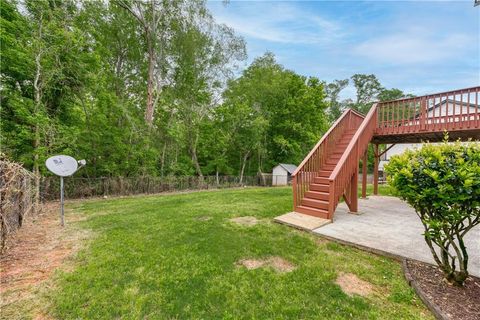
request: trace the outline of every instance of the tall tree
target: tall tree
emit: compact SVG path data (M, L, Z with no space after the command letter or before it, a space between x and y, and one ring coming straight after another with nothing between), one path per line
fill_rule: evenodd
M395 88L391 88L393 89L382 89L382 90L378 95L379 102L380 101L388 101L405 98L414 97L414 95L410 94L405 94L402 90Z
M382 90L383 88L376 76L373 74L368 75L366 74L354 74L351 78L356 89L356 100L353 108L364 113L367 113L371 106L371 103L376 100L378 95Z
M201 134L202 122L206 120L217 103L216 93L222 89L222 85L231 75L231 66L234 61L245 59L245 45L242 39L236 36L233 30L223 25L217 25L210 15L203 14L199 20L196 13L190 13L184 17L182 24L178 24L177 37L175 43L175 54L172 58L175 62L174 79L175 100L173 105L177 110L184 127L187 147L197 174L203 178L203 174L198 155L198 145Z
M224 95L225 103L237 105L246 104L265 119L266 125L263 136L259 137L256 161L258 171L263 171L264 167L270 169L279 162L298 163L308 151L317 141L326 128L328 122L325 115L326 103L323 85L318 79L304 77L284 68L276 62L274 55L267 52L264 56L258 58L243 72L241 77L230 82Z
M341 91L347 87L349 83L349 79L345 79L341 80L336 80L326 85L325 89L327 98L329 102L329 113L330 121L334 121L339 118L342 112L342 105L339 99L339 95Z
M167 62L168 41L172 36L172 23L181 16L181 12L178 1L150 0L116 0L113 2L128 12L136 19L143 39L138 43L144 47L147 58L147 89L145 113L145 120L148 125L152 127L155 108L155 89L160 93L165 80L164 76L166 72Z

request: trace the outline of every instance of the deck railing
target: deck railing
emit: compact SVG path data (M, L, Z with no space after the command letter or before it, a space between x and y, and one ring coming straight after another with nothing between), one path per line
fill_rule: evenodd
M352 184L351 178L358 173L359 160L366 151L375 130L377 122L377 104L374 104L349 143L345 151L329 177L329 192L330 196L329 203L329 218L332 219L336 207L342 195L349 194L349 190L346 189ZM357 189L356 180L353 187ZM356 202L356 198L351 200Z
M294 210L300 205L302 200L310 185L318 175L320 169L325 163L329 154L333 153L336 145L343 135L346 130L357 128L363 120L363 116L353 110L347 109L322 137L294 172L292 182L294 197Z
M379 103L378 106L376 135L383 135L402 134L426 132L436 132L469 129L476 129L480 128L480 87L469 88L417 97L397 100Z

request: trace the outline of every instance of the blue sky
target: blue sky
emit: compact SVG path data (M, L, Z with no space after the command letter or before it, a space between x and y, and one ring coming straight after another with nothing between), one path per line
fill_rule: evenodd
M386 88L394 87L418 95L480 85L480 6L473 8L473 0L441 1L377 1L232 1L226 5L221 2L209 2L208 5L216 20L235 29L247 41L248 63L268 50L275 54L279 62L287 68L304 75L318 77L322 80L328 81L347 78L356 73L375 73ZM343 98L355 96L353 86L343 91Z

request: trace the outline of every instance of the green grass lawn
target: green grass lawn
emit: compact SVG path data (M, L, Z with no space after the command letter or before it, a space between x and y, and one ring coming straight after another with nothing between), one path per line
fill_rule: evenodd
M404 280L399 262L331 242L321 242L318 237L272 222L272 218L291 210L291 188L248 188L172 195L149 196L89 201L69 204L70 210L86 215L87 219L78 223L79 227L91 229L95 235L86 248L76 257L74 270L57 273L54 288L47 293L52 317L63 319L316 319L431 319L431 316ZM348 296L334 283L339 272L349 272L374 285L376 291L367 297ZM235 264L242 258L261 258L279 255L298 267L290 273L279 273L270 268L248 270ZM228 220L238 216L254 216L262 221L253 227L239 226ZM209 216L210 220L198 219Z

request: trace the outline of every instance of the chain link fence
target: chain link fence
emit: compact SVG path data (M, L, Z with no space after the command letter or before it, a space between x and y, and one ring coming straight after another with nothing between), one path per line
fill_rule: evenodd
M250 186L272 186L281 185L283 181L287 181L285 176L275 176L268 174L253 176L245 176L241 179L237 176L204 176L203 178L196 176L178 176L156 177L149 176L139 177L120 177L86 178L68 177L64 179L65 197L69 199L110 196L123 196L141 194L154 194L159 193L192 190L217 189ZM43 177L41 184L41 197L43 201L55 200L59 199L59 194L60 182L58 177Z

